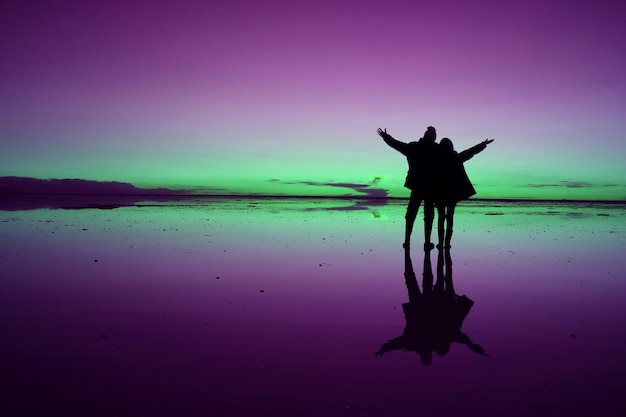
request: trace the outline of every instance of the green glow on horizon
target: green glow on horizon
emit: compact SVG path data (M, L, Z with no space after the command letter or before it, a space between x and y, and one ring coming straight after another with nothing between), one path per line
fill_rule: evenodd
M233 140L215 147L210 142L198 144L197 148L175 147L176 140L160 139L147 148L99 140L87 144L78 142L46 148L10 149L12 157L3 161L0 174L40 178L78 178L87 180L127 182L143 188L164 188L189 190L196 193L217 194L353 196L367 196L354 188L325 185L342 183L366 186L370 189L387 190L390 197L408 197L410 191L403 187L407 166L405 158L379 141L371 131L364 142L359 138L337 143L334 148L307 139L283 143L275 139L245 147ZM542 144L542 153L520 141L497 139L489 148L465 164L469 176L477 191L474 198L497 199L517 199L626 200L626 174L619 146L611 153L605 143L583 149L574 146L562 151L558 145ZM459 150L471 145L474 141L460 140L454 143Z
M17 176L30 176L38 178L78 178L87 180L128 182L140 188L163 188L187 190L193 193L204 194L282 195L291 196L367 196L367 194L349 186L341 187L331 185L341 183L359 185L371 190L386 190L389 197L408 197L410 191L403 187L405 167L396 168L394 172L367 172L365 168L361 173L338 171L311 172L307 173L294 170L290 173L281 172L277 175L268 176L261 173L253 176L250 172L234 173L215 173L197 166L195 170L182 169L178 166L160 168L152 162L146 162L142 170L136 162L131 169L118 166L114 169L104 165L86 165L65 171L60 175L52 175L57 170L47 170L44 166L24 172L18 172ZM563 177L544 175L526 175L515 172L507 172L494 176L487 167L467 170L478 193L473 198L496 199L525 199L626 200L626 187L608 177L596 176ZM374 178L382 178L375 183Z

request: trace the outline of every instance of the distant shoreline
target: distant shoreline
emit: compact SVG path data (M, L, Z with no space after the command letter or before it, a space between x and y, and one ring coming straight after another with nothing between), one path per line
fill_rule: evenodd
M205 199L220 198L265 199L304 199L346 200L389 201L405 201L409 199L408 197L376 197L353 195L327 196L329 195L304 195L256 194L204 194L182 193L69 193L15 193L13 194L0 194L0 200L19 199L61 199L66 198L71 199L90 198L115 198L144 200L153 198L159 200L175 200L201 198ZM599 200L567 199L541 199L519 198L472 198L466 201L499 202L573 203L591 203L616 204L626 204L626 200Z
M31 200L36 199L42 202L47 198L52 200L69 199L75 200L82 199L105 199L112 202L115 198L122 199L127 206L131 200L139 201L148 199L165 200L176 200L194 198L236 198L259 199L315 199L365 201L376 202L378 206L383 201L406 201L408 197L392 197L387 195L349 194L331 196L310 194L299 195L287 194L237 193L228 192L223 189L215 189L208 193L182 189L154 188L140 188L130 183L111 181L98 181L78 179L40 179L36 178L8 176L0 178L0 202L5 203L18 200ZM606 204L625 204L626 200L582 199L544 199L522 198L472 198L471 201L498 202L520 202L553 203L557 202L570 203L587 203L596 202Z
M258 199L314 199L337 200L351 200L384 201L391 200L400 201L408 201L410 197L385 197L353 196L338 196L316 195L272 195L250 194L196 194L158 195L152 196L164 198L173 197L177 199L180 198L235 198ZM534 199L512 198L470 198L468 201L501 202L535 202L539 203L543 202L548 203L560 202L565 203L591 203L626 204L626 200L592 200L570 199ZM144 194L142 197L149 196Z

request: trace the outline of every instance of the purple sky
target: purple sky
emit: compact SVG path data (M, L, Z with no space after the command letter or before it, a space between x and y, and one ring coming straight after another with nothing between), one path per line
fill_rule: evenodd
M489 136L497 140L471 169L486 196L517 197L548 187L573 188L563 184L587 184L595 197L626 198L623 167L626 95L626 18L621 1L537 1L176 1L98 1L2 1L0 23L0 137L4 149L0 158L0 175L117 180L152 186L213 186L242 191L256 180L364 182L378 176L386 179L380 186L402 193L404 162L381 144L374 130L383 126L400 139L411 140L419 137L427 125L436 125L441 137L450 136L461 150Z

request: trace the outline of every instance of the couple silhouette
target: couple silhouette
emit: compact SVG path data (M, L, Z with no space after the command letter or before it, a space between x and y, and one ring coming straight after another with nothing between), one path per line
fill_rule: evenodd
M405 249L410 248L411 236L414 224L420 205L424 202L424 249L429 250L434 248L431 238L435 207L438 213L438 248L450 248L453 229L455 208L459 201L467 199L476 193L474 188L468 177L463 164L486 147L494 139L488 139L470 148L459 153L455 151L452 141L448 138L443 138L440 143L436 143L437 134L435 127L429 126L423 136L417 141L406 143L393 138L385 129L378 128L377 132L389 146L406 156L408 163L408 171L404 186L412 191L406 211L405 238L403 245Z
M461 330L464 321L474 304L473 300L464 295L459 296L455 291L452 278L452 262L449 248L438 251L436 274L436 282L434 278L431 261L431 251L424 251L422 291L420 291L410 255L410 250L405 249L405 260L404 276L408 292L409 302L402 305L406 323L402 335L390 340L382 345L375 355L382 356L386 353L397 350L413 351L419 355L423 364L428 366L432 365L433 353L443 356L447 354L454 343L466 346L471 351L481 356L489 356L482 346L472 341L468 335Z

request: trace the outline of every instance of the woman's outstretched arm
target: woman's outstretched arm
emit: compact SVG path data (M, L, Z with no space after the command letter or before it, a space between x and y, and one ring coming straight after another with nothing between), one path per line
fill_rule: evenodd
M463 163L464 162L470 159L475 155L479 153L484 150L487 146L489 144L495 140L493 139L487 139L482 142L474 146L459 153L459 156Z

